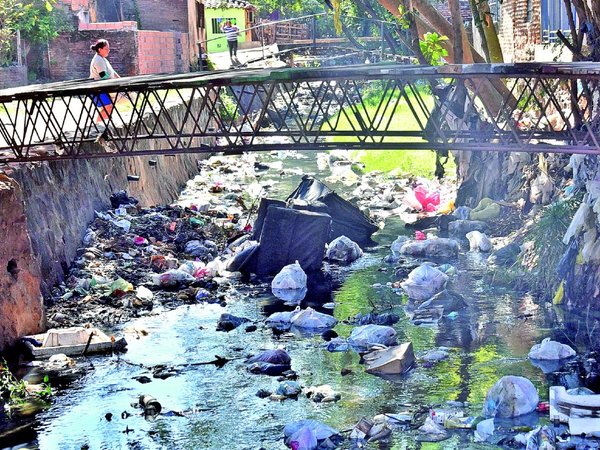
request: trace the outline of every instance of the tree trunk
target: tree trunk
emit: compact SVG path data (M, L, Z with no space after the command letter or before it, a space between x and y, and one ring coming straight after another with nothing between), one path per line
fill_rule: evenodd
M479 0L478 7L478 13L484 33L489 55L489 59L491 63L500 63L504 62L502 51L496 29L495 28L487 0Z
M459 2L458 0L448 0L449 5L451 14L452 23L453 31L455 36L461 36L461 40L455 39L453 43L454 49L454 60L456 64L461 64L464 62L463 53L463 42L462 44L463 28L462 19Z

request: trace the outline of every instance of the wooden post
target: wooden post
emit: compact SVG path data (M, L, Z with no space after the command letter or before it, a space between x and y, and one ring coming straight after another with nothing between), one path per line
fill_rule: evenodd
M17 62L20 67L22 64L22 56L21 39L20 30L17 30L16 34L16 38L17 58Z
M383 61L384 57L384 49L385 41L384 36L385 30L384 23L382 20L380 23L381 44L381 53L380 60Z

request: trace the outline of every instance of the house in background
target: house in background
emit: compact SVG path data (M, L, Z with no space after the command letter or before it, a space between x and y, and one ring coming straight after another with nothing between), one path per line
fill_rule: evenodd
M204 0L206 39L207 53L223 52L228 50L225 34L220 30L222 25L228 19L241 30L246 30L252 27L256 24L256 8L248 2L241 0ZM248 45L252 40L252 30L241 32L238 41L241 49Z
M200 51L197 43L203 35L203 18L196 15L204 10L199 7L201 0L171 0L167 2L162 0L59 0L60 7L72 14L75 31L60 36L48 46L49 72L51 80L63 80L89 77L89 63L93 55L89 48L97 39L103 38L108 40L111 47L110 62L121 76L128 76L158 73L174 73L189 72L191 64L195 63L200 57Z
M570 61L572 56L569 50L558 44L556 30L561 30L566 35L570 35L566 8L563 0L490 0L489 2L492 13L496 15L500 41L506 62L537 61Z

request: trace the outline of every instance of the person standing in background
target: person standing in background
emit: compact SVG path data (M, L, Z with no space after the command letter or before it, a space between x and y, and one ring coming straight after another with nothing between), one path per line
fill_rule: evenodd
M231 20L227 19L225 23L221 28L221 31L226 34L230 57L233 62L238 62L237 58L237 54L239 30L237 26L232 24Z

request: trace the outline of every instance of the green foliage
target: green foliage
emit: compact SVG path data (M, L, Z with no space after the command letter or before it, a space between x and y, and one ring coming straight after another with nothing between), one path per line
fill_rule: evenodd
M219 113L222 119L228 121L234 121L238 117L239 113L237 109L237 105L233 98L225 92L221 92L219 96L220 100Z
M403 5L399 5L398 10L400 15L396 18L400 26L403 30L407 30L410 26L410 11L406 10Z
M547 299L551 298L560 281L556 275L556 268L567 247L562 242L563 237L574 215L582 200L581 196L565 200L558 200L545 208L530 229L527 238L533 243L531 251L527 252L522 258L522 264L528 271L525 282L543 298Z
M442 65L443 63L442 58L448 56L448 51L441 45L448 40L448 37L442 36L435 32L428 32L424 34L423 39L419 43L421 51L423 55L431 65Z
M0 361L0 397L9 405L13 405L23 403L28 396L25 383L16 379L13 374L9 370L5 360Z
M16 0L0 0L0 66L9 65L17 59L15 41L16 32L20 29L22 38L32 43L43 43L48 42L57 37L59 33L72 30L72 25L67 14L63 10L53 7L58 0L31 0L23 2Z
M52 390L49 383L49 379L47 375L44 378L44 384L42 384L42 389L32 395L27 389L25 382L16 379L15 377L10 371L5 360L0 360L0 401L3 401L9 408L12 407L21 405L31 399L49 400L52 395Z
M282 17L289 18L318 13L325 11L321 0L256 0L251 3L256 6L261 17L267 17L274 11L279 10Z

